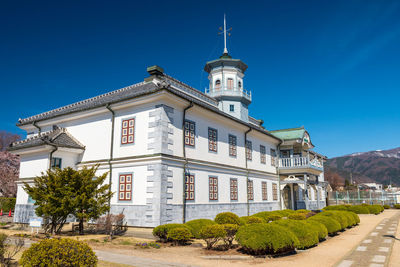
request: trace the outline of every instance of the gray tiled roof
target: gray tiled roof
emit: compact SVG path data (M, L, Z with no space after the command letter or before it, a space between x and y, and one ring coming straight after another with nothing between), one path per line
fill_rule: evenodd
M193 88L186 84L172 77L165 74L163 74L157 77L157 78L164 81L157 85L152 82L143 82L136 84L85 100L69 105L43 113L34 116L19 120L18 126L24 125L43 120L72 113L100 107L141 96L153 93L160 90L166 90L180 97L219 114L258 131L270 136L275 139L280 140L279 138L274 136L262 127L249 123L245 122L218 109L218 101L198 90Z
M108 93L91 98L81 101L46 112L20 120L17 125L18 126L29 124L36 121L39 121L59 116L95 108L97 107L104 106L109 103L113 103L118 102L122 100L133 98L136 96L146 93L149 93L158 89L156 85L152 83L146 83L142 82L113 91Z
M27 139L22 140L14 142L9 146L8 150L11 151L27 148L39 146L49 144L59 147L73 148L80 149L85 149L85 147L78 141L64 128L57 128L57 129L39 134Z

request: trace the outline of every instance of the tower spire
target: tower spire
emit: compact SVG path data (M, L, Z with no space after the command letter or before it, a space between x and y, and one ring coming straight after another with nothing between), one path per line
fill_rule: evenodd
M231 35L230 32L232 29L233 28L226 29L226 16L224 13L224 24L223 28L221 27L218 29L222 32L219 32L219 34L223 34L224 38L224 48L223 55L228 55L227 42L227 35L229 36Z
M226 16L224 13L224 54L228 54L228 52L226 44L226 32L227 34L226 27Z

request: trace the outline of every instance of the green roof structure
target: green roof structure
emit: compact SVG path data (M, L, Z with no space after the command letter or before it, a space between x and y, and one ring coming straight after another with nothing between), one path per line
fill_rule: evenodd
M298 128L294 128L278 130L270 131L271 134L283 140L290 140L299 139L303 139L304 135L306 131L303 126Z

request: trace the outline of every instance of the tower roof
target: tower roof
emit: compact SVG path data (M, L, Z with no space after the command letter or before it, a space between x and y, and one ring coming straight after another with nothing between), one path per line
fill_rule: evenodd
M240 70L244 73L248 67L246 64L239 59L233 59L229 54L225 53L218 59L207 62L204 68L206 72L210 73L212 69L219 67L234 67Z

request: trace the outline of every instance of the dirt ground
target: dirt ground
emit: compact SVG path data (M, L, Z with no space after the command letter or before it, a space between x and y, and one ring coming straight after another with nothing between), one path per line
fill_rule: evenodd
M253 258L246 260L213 260L201 258L204 256L231 255L245 255L233 249L227 252L215 251L207 251L203 247L195 246L203 241L196 241L192 246L176 247L165 245L160 249L141 249L134 246L136 242L153 241L145 238L125 237L117 237L112 243L104 241L106 236L102 235L95 235L75 236L70 238L88 242L93 249L102 250L122 254L135 256L145 258L150 258L162 261L172 262L198 266L229 267L250 265L276 267L294 266L299 267L308 267L333 266L339 262L356 247L361 240L378 225L382 219L391 217L400 211L396 210L384 210L386 211L378 215L360 215L361 221L359 225L321 243L315 247L304 251L300 251L296 254L278 258ZM400 262L400 240L394 243L390 267L398 266L396 263ZM4 232L10 235L23 232L20 230L4 230L0 229L0 232ZM123 266L123 265L101 262L98 266ZM140 230L136 231L144 231L143 236L148 236L149 229ZM400 227L398 227L396 237L400 237Z
M202 248L190 246L182 247L167 247L160 249L131 249L127 250L125 246L119 246L111 248L105 244L99 243L90 245L94 248L122 254L131 255L139 257L151 258L159 260L165 260L172 262L202 266L222 267L227 266L231 267L236 266L253 265L275 267L293 266L302 267L300 266L308 267L333 266L354 249L358 244L367 234L373 230L382 219L391 217L398 211L394 210L387 210L379 215L360 215L361 222L359 226L349 229L337 236L330 238L313 248L297 253L298 254L277 258L262 258L246 260L211 260L202 258L202 256L213 255L225 255L227 252L207 251ZM228 254L233 255L244 255L232 249Z

